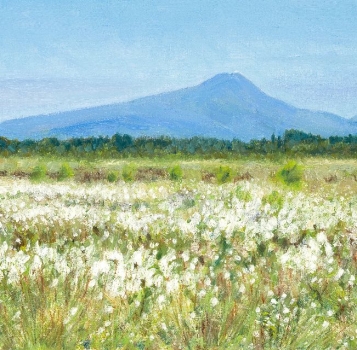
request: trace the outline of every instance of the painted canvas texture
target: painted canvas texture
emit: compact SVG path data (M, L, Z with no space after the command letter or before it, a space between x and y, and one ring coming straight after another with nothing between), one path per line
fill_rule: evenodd
M17 0L0 2L0 349L52 350L85 349L197 350L212 349L356 349L357 290L355 284L357 268L357 117L357 75L356 2L243 0L212 1L77 0L56 2Z

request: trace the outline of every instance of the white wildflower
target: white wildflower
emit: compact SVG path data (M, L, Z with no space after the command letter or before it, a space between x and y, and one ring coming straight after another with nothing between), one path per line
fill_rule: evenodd
M198 294L199 297L201 298L205 296L206 295L206 291L204 290L200 290Z
M214 308L219 302L219 300L215 297L213 297L210 302L211 302L211 304Z
M161 295L158 296L157 301L160 305L161 304L165 303L166 298L165 297L165 296L161 294Z
M327 314L327 316L331 317L334 313L332 310L328 310L326 314Z
M329 322L328 321L324 321L322 325L323 328L327 328L329 326Z
M182 254L182 258L184 262L187 262L189 260L190 256L188 251L184 251Z
M284 307L283 312L285 314L289 313L291 311L286 307Z
M341 278L345 271L343 270L345 269L339 268L338 272L337 273L334 278L335 281L339 280Z
M110 267L109 263L105 260L101 260L103 261L98 261L94 263L93 264L91 269L93 278L94 277L97 277L102 274L106 274L110 271Z
M112 306L108 305L107 304L104 308L104 312L108 314L114 313L113 312L114 310Z
M69 312L70 315L73 316L77 313L78 309L78 307L72 307Z
M56 278L54 279L53 280L50 286L51 288L55 288L58 284L58 279Z

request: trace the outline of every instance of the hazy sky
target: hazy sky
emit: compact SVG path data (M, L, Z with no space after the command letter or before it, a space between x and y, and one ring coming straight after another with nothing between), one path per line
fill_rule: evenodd
M357 0L200 0L97 0L31 0L0 0L0 120L17 117L127 100L137 97L194 85L218 73L225 72L240 72L268 94L300 107L330 111L346 117L357 115Z

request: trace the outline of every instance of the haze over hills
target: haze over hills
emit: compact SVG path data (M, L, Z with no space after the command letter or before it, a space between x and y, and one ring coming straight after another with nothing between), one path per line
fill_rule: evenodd
M228 139L236 138L246 141L253 139L269 138L274 133L279 136L287 129L296 129L323 136L357 134L357 120L349 120L333 114L299 109L267 95L240 74L229 74L225 73L217 75L197 86L152 96L145 97L128 102L45 115L10 120L0 123L0 135L10 138L24 139L31 138L36 139L52 136L63 138L87 136L112 135L116 133L127 134L134 136L144 135L149 136L167 135L174 137L184 137L201 136Z

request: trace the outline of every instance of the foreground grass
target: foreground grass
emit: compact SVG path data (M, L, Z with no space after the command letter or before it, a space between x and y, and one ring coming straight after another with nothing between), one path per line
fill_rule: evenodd
M354 193L354 179L341 177L346 169L353 171L354 164L316 164L305 162L305 181L301 191L294 191L270 180L270 175L278 166L271 163L227 164L237 171L250 171L253 179L221 184L203 182L195 174L215 167L217 163L183 162L184 177L182 181L159 180L155 182L135 181L128 183L99 181L81 184L75 181L37 183L6 177L0 178L0 218L1 228L0 257L0 349L268 349L349 349L357 347L356 307L357 293L355 282L357 255L357 197ZM338 173L338 181L324 181L325 175ZM106 164L110 169L117 169L118 163Z

